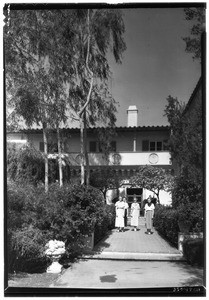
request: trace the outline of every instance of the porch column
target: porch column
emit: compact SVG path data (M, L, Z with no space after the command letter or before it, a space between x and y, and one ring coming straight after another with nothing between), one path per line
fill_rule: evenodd
M133 152L136 152L136 137L134 137L133 142Z

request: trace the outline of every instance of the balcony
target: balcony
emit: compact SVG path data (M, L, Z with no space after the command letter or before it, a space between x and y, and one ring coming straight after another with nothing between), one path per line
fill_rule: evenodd
M171 165L171 157L169 151L162 151L158 152L124 152L110 153L107 158L103 153L88 153L89 159L89 165L92 166L120 166L118 165L124 166L128 166L151 165L160 165L162 166ZM81 161L81 155L78 153L66 153L61 156L66 159L70 165L79 166ZM48 157L53 159L57 157L58 154L49 154Z

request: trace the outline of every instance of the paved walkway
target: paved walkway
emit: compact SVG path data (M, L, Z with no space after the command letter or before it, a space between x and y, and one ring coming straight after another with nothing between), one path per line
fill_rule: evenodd
M107 237L102 240L95 246L91 255L86 255L85 258L93 258L100 259L98 258L111 259L120 259L159 260L183 260L183 257L180 251L171 245L159 235L155 229L153 229L153 234L149 235L145 234L146 230L145 225L140 225L137 231L133 231L132 227L127 227L124 232L118 232L114 229L110 231Z
M138 231L132 231L132 227L127 227L125 232L118 232L114 229L101 241L95 246L92 253L84 256L70 266L54 283L49 286L52 288L76 288L81 289L85 288L102 289L120 289L133 288L137 289L152 288L171 288L174 294L177 287L194 287L203 286L203 268L189 266L184 260L181 253L162 238L156 231L151 235L145 234L145 226L141 224Z
M85 288L102 289L100 288L109 289L117 289L136 288L140 289L147 288L173 288L173 293L176 287L203 286L203 269L198 267L193 267L184 262L178 261L134 261L126 260L122 261L118 260L91 259L83 260L82 259L77 262L72 264L57 280L50 285L51 288L76 288L81 289Z

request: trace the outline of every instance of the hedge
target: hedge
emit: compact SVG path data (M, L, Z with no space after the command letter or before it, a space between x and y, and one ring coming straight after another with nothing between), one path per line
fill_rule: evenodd
M106 205L105 208L104 212L104 216L101 222L97 222L95 226L94 237L94 244L98 243L107 233L107 232L115 227L115 206L113 205Z
M171 243L177 247L178 245L178 234L179 230L177 216L177 212L175 209L161 205L156 205L154 217L153 221L156 230Z
M202 238L193 239L187 238L183 243L183 249L184 255L188 263L189 263L192 265L196 264L200 266L204 266L204 243Z

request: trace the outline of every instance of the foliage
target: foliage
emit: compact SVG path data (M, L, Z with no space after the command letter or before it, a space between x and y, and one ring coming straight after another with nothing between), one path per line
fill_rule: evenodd
M9 145L11 144L8 144L7 151L7 170L8 178L19 181L31 183L36 184L40 181L43 180L44 172L44 162L42 154L38 151L32 146L27 144L21 147L17 147L15 144Z
M177 209L179 218L191 223L191 230L196 231L201 231L203 228L203 203L204 199L203 190L203 147L202 124L202 109L201 100L197 98L192 110L188 111L185 110L185 106L181 104L178 100L168 96L168 105L166 106L165 113L171 126L171 135L169 140L170 150L173 161L177 167L177 174L176 174L172 191L172 201L173 207ZM201 94L196 96L201 98Z
M187 204L183 203L178 206L177 211L178 214L177 215L179 221L183 221L189 223L190 225L190 230L196 232L202 232L203 230L203 208L201 204L197 202L198 203L192 203L188 201L188 203Z
M109 90L109 80L111 76L110 68L108 58L109 54L112 52L115 59L116 63L121 63L122 59L122 54L126 48L123 36L125 30L121 11L118 9L85 9L74 11L75 20L78 30L74 30L74 35L76 38L76 42L74 46L76 55L74 64L76 69L76 76L72 79L74 83L70 85L69 91L70 107L77 119L79 119L81 132L80 136L81 154L81 184L89 183L89 168L88 157L86 149L86 128L90 125L102 124L106 127L114 127L116 120L115 113L117 112L116 107L116 103ZM86 172L83 170L86 165Z
M156 205L155 212L153 220L156 230L171 243L175 245L176 247L178 244L178 232L179 232L177 216L177 212L175 209L161 205Z
M90 184L95 187L100 189L103 193L105 198L107 190L110 189L118 188L120 185L120 177L117 175L116 174L114 170L109 167L106 169L100 169L93 171L90 175Z
M7 173L8 179L17 181L18 182L27 183L36 185L44 182L44 158L41 152L35 149L33 146L34 145L26 144L20 147L15 144L8 144L7 149ZM49 160L49 182L55 182L57 175L57 161Z
M123 36L125 30L121 11L117 9L76 9L54 10L12 10L4 9L5 19L4 35L5 43L5 60L6 68L7 96L10 106L14 108L16 115L23 117L27 126L42 123L45 145L47 145L46 132L49 127L57 128L57 133L59 137L59 128L60 122L66 123L68 117L66 111L70 108L70 118L73 112L80 119L81 130L83 130L83 123L94 125L98 122L110 127L115 124L116 103L109 90L108 80L111 74L107 56L112 52L116 62L121 64L122 54L126 48ZM85 138L81 133L82 174L84 174L84 156L88 165L88 158L83 146ZM47 147L45 147L45 176L46 192L48 188L47 169ZM62 169L61 160L59 160L60 177L62 177ZM13 127L10 121L8 127ZM17 125L14 121L13 128Z
M87 188L79 185L65 185L61 188L58 184L52 184L49 189L48 193L45 193L43 185L36 187L29 185L20 185L9 181L7 195L7 200L8 204L7 209L8 213L7 218L7 227L8 233L7 237L8 243L8 264L11 270L22 268L27 268L34 261L44 260L42 253L43 247L49 240L56 239L65 242L66 248L66 256L72 257L82 252L84 245L84 237L89 234L94 230L95 224L101 224L104 218L108 220L110 216L105 209L106 205L102 193L98 190L92 187ZM22 263L26 260L27 264Z
M139 187L147 189L151 191L157 196L158 202L160 201L159 196L160 190L170 191L173 181L173 176L171 175L171 171L162 168L154 167L150 165L145 165L147 166L140 166L137 171L137 174L133 176L130 180L131 184L139 186Z
M186 19L186 20L191 21L192 25L192 27L190 31L190 36L188 37L183 38L186 44L186 52L194 54L193 59L201 59L201 40L202 34L205 30L205 8L203 7L195 7L191 8L185 8L184 11Z
M64 90L64 82L66 79L66 74L63 70L63 66L70 57L67 52L68 50L63 45L66 41L63 36L60 40L60 36L66 28L66 19L59 10L52 11L44 10L9 10L5 10L6 23L4 29L5 53L5 57L7 85L7 96L13 95L10 99L10 104L13 103L16 114L23 116L27 125L31 126L33 123L46 122L51 124L58 116L59 120L65 121L65 102L63 98L66 94ZM59 94L59 99L56 95Z
M72 68L72 55L73 49L71 39L68 35L69 28L73 27L73 23L71 9L64 12L60 10L9 10L9 8L4 10L6 24L4 28L5 54L5 66L7 99L9 107L13 109L10 115L10 121L14 120L12 114L23 118L27 126L31 126L35 124L42 125L43 129L45 160L45 187L47 192L48 184L47 131L50 127L58 129L61 122L65 123L67 119L66 113L68 105L68 101L66 83L73 75ZM62 166L60 162L59 174L62 174ZM9 127L16 126L10 122ZM58 141L60 142L59 136Z
M8 240L7 249L9 257L8 258L8 271L11 272L14 270L23 271L31 273L36 272L41 272L45 271L47 264L49 260L45 257L44 252L44 246L47 241L46 237L39 229L35 228L31 225L27 225L29 226L23 228L14 230L15 231L9 230L8 233Z
M194 181L198 181L199 175L201 179L202 165L202 149L203 145L202 132L202 107L201 100L197 99L195 106L189 113L185 113L185 105L180 103L176 98L169 96L167 99L168 103L165 109L165 115L166 115L171 128L171 134L169 140L169 147L171 154L173 162L174 160L181 168L182 164L187 170L189 176L194 178Z
M94 238L94 242L95 244L99 242L107 233L107 232L115 227L115 209L114 205L106 205L104 210L104 214L103 218L101 222L97 222L95 226Z
M204 242L202 238L190 239L192 238L188 238L183 241L183 252L186 259L188 263L189 263L192 265L196 264L200 266L204 266L204 246Z

